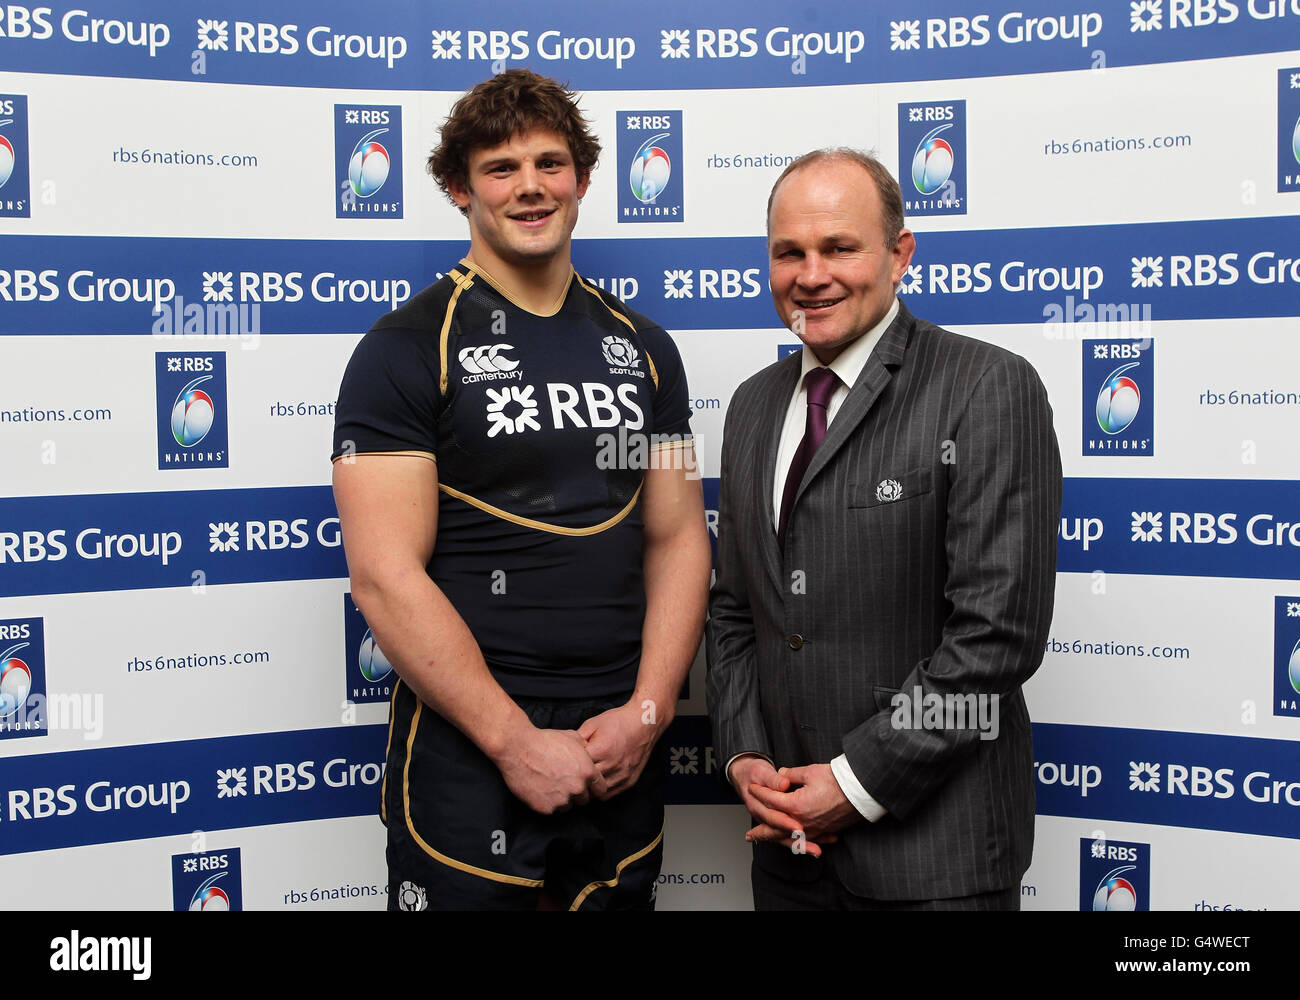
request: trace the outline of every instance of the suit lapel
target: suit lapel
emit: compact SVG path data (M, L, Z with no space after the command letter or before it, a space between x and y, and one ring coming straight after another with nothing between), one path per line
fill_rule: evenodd
M776 588L781 588L781 556L774 525L772 521L774 479L781 434L790 400L794 393L801 369L800 352L794 352L774 371L774 384L768 392L758 394L758 398L772 400L752 438L762 450L758 458L754 500L760 536L759 543L765 565Z
M855 384L841 405L827 432L827 436L813 458L802 480L795 499L795 507L813 479L832 461L837 453L856 431L894 376L894 372L903 362L914 319L900 300L898 314L872 351Z

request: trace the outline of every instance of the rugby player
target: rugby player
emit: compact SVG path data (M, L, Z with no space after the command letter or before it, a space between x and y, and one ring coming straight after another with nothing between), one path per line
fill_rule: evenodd
M357 346L343 378L336 413L333 480L354 599L396 673L381 816L388 828L389 909L537 908L544 900L571 909L651 909L662 852L664 767L656 752L701 637L711 563L692 446L686 381L677 349L661 327L578 275L570 262L571 237L600 149L569 90L527 70L510 70L474 87L453 106L427 168L469 222L470 249L444 276L376 324Z

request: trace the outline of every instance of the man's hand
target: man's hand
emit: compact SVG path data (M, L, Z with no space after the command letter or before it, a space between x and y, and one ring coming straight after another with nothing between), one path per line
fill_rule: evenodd
M862 817L844 795L828 764L814 764L801 767L783 768L775 774L786 781L787 791L767 783L750 785L751 794L768 810L789 818L795 826L763 820L763 825L750 831L748 840L775 840L791 836L790 830L802 830L808 854L821 855L811 849L815 843L833 843L837 833Z
M729 772L729 778L750 814L758 825L747 832L746 839L752 841L772 841L816 857L822 856L819 843L809 839L799 820L779 807L773 808L757 796L759 792L776 795L786 793L790 786L787 770L778 772L767 759L756 756L742 756L734 761ZM821 838L821 843L834 843L835 837Z
M644 714L635 701L630 701L624 705L608 710L585 721L576 732L586 743L586 750L608 784L603 792L593 790L594 797L604 800L632 787L640 777L660 732L660 726L644 720Z
M604 777L587 750L582 737L575 731L533 729L516 742L507 756L496 762L507 785L513 794L536 812L549 814L587 803L592 795L601 798L607 797L607 785Z

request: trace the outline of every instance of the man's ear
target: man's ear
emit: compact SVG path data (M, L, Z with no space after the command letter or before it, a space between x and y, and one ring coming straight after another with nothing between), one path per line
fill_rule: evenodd
M590 181L590 172L578 177L576 190L579 200L585 197Z
M891 264L891 275L892 283L896 284L901 280L909 265L915 251L916 245L913 233L907 229L901 229L894 247L890 251L892 259Z
M463 212L467 211L472 195L466 182L448 177L446 181L447 190L452 199Z

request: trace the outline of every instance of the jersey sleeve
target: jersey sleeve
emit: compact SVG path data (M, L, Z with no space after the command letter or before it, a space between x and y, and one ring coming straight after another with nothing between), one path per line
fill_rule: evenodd
M657 383L653 409L655 434L691 436L689 396L687 382L679 351L671 336L660 326L651 326L640 331L655 368Z
M399 328L384 328L368 332L356 347L343 376L336 407L332 459L351 454L406 452L422 452L437 456L437 420L442 407L436 349L430 347L428 333Z

